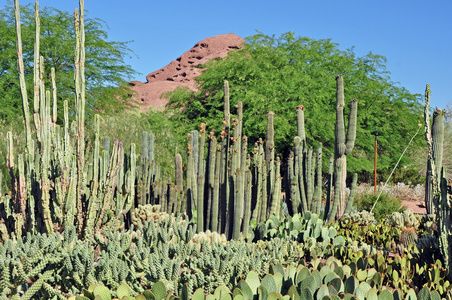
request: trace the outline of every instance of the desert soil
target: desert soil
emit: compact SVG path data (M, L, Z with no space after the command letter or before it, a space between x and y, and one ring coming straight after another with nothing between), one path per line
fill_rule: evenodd
M405 208L413 210L414 213L421 214L426 214L426 209L424 203L425 202L415 201L402 201L402 206L407 207Z

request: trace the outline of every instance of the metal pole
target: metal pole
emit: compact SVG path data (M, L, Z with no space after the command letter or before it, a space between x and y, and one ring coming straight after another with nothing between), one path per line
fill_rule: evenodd
M377 141L378 131L376 127L375 128L375 160L375 166L374 171L375 169L374 176L374 185L375 193L377 193Z

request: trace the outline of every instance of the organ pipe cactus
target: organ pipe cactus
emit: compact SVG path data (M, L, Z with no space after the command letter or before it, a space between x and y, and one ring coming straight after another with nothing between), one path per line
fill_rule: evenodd
M229 155L230 133L231 120L230 113L229 85L229 82L225 80L224 83L224 94L223 125L223 129L221 133L222 144L220 166L220 179L220 207L226 208L218 214L220 226L226 223L227 217L227 213L229 194L229 174L228 167Z
M183 196L179 195L184 195L183 180L183 173L182 158L180 154L176 154L175 159L175 178L176 200L174 204L178 208L174 210L177 212L183 212L185 209L185 201L182 201Z
M205 198L207 202L205 207L206 211L206 223L205 221L206 228L210 228L212 222L213 202L214 198L215 180L216 153L217 151L217 140L211 131L209 138L209 143L208 158L206 168L206 173L205 194Z
M294 139L294 149L293 158L290 159L288 168L289 174L287 182L289 194L292 206L293 213L300 213L303 215L309 211L319 214L321 206L321 195L322 159L322 145L320 142L315 155L313 149L308 149L306 143L304 116L305 107L301 105L296 108L297 116L297 135Z

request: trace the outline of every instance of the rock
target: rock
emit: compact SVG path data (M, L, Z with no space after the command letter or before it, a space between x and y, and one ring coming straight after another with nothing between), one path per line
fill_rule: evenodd
M131 89L137 93L134 99L139 104L142 111L146 111L151 107L158 107L165 106L169 100L162 97L162 92L171 91L180 86L186 86L196 92L196 84L194 79L203 72L197 67L203 65L210 60L225 57L230 50L239 49L244 42L244 39L232 33L229 34L223 34L204 39L197 43L188 51L164 67L147 75L146 78L147 82L133 81L129 83Z

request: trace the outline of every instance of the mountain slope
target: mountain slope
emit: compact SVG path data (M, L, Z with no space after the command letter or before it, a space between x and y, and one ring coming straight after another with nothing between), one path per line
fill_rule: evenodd
M132 90L137 93L135 100L139 103L142 111L146 111L151 107L160 107L167 104L168 100L161 97L162 93L173 90L178 87L182 86L186 86L195 91L196 89L195 77L201 74L201 70L197 67L205 64L210 60L225 57L230 50L239 49L244 42L244 39L232 33L206 38L195 44L192 48L164 67L147 75L145 80L148 82L133 81L129 83Z

